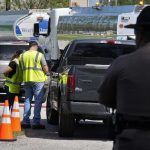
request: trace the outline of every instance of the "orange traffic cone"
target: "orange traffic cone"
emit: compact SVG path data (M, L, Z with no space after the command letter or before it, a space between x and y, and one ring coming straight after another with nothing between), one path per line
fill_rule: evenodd
M1 124L0 135L0 141L15 141L17 140L13 138L13 134L12 130L11 121L10 115L9 106L8 100L5 100L4 107L3 111Z
M21 130L20 114L19 106L18 97L19 96L15 96L13 107L12 112L11 118L12 124L12 128L13 132L20 132Z

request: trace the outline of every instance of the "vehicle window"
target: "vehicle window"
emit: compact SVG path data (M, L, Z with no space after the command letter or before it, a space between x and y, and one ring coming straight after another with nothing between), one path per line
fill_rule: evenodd
M64 49L61 56L60 57L59 61L60 65L63 60L66 54L66 52L68 49L70 45L70 42Z
M28 45L0 45L0 60L10 60L13 54L18 50L27 50L28 49Z
M98 43L78 43L75 48L73 53L72 56L91 57L96 57L111 58L115 59L117 57L121 55L130 53L134 51L135 51L135 46L133 45L114 44L114 45Z
M63 65L63 63L62 63L64 58L64 54L65 55L67 50L68 50L69 45L70 46L70 42L64 49L58 61L53 65L52 64L51 71L55 72L58 71L59 73L59 69L61 69Z

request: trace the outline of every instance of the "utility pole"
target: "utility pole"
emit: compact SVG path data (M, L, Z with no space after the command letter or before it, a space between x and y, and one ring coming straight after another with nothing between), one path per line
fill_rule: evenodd
M5 0L5 4L6 8L5 6L6 10L7 11L11 9L11 0Z
M117 7L118 3L118 0L115 0L115 4Z
M118 0L108 0L108 4L111 5L113 4L113 1L117 7L118 3Z

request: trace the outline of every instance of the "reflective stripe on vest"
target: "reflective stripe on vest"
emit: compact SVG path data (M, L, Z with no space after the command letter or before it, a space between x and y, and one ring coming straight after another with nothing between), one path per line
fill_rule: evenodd
M5 80L6 83L8 83L16 85L21 85L21 83L12 82L8 80Z
M21 71L19 65L19 60L17 59L15 59L11 61L14 61L16 64L16 72L11 78L7 77L4 78L6 78L5 83L5 85L9 87L9 92L12 93L19 93L20 92L20 88L22 80L22 75L20 71Z
M38 58L40 53L38 51L35 58L34 67L25 67L24 58L24 53L22 54L21 59L22 63L22 67L23 71L28 70L35 70L39 71L37 70L42 71L42 68L37 68L37 64Z

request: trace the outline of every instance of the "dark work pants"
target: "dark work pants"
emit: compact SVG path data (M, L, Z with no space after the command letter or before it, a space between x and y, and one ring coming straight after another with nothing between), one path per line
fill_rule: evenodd
M146 130L132 129L124 129L122 133L117 136L116 141L114 145L113 150L150 150L150 130Z
M14 101L15 96L18 96L18 92L17 94L15 93L10 93L9 91L9 87L7 86L5 86L5 90L7 94L6 93L5 100L8 100L9 102L9 109L12 109Z

